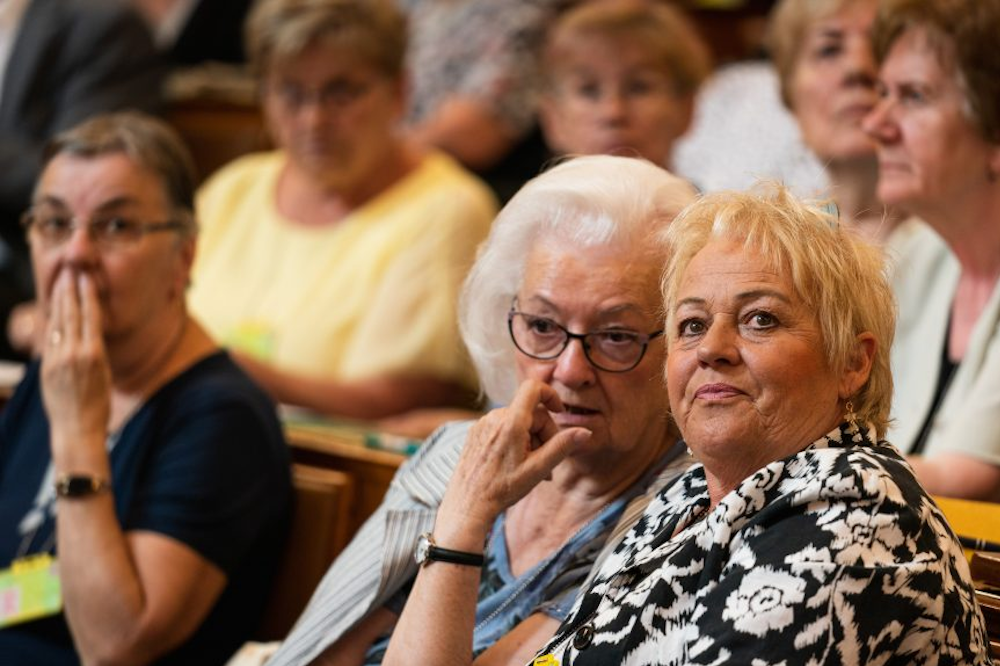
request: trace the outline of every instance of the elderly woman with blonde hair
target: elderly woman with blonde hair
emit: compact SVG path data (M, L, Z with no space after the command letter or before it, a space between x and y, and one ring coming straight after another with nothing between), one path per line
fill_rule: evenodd
M774 194L721 194L704 198L684 211L665 232L671 260L663 282L667 343L666 371L672 415L698 463L659 493L613 553L605 559L562 626L536 658L534 664L599 664L836 663L987 664L986 635L961 547L943 517L896 449L884 440L893 388L886 351L893 334L893 304L880 253L830 217L780 190ZM521 480L545 446L524 455L524 465L484 480L480 495L486 497ZM469 496L466 511L473 515L483 501Z

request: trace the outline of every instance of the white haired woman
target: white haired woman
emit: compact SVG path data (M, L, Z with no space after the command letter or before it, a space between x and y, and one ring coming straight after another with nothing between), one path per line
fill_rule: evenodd
M650 240L695 196L691 186L654 165L634 158L595 156L566 161L529 182L501 212L464 288L460 309L463 334L491 400L507 405L478 421L446 425L399 471L383 504L328 573L302 618L270 664L370 664L391 663L522 663L551 636L629 501L643 496L649 486L689 464L670 423L660 371L664 357L657 285L663 255ZM546 461L533 467L534 479L520 484L517 496L499 494L473 498L482 476L498 475L524 455ZM411 593L407 587L419 570L412 557L422 533L422 563Z
M844 230L833 217L803 205L781 190L773 196L725 193L705 198L682 213L665 232L672 258L664 279L668 386L672 411L685 442L699 462L658 494L612 554L606 558L570 615L533 663L570 665L791 664L988 664L985 629L959 542L896 448L881 440L886 428L893 383L885 350L893 335L892 299L880 252ZM516 471L485 482L479 493L485 496L522 478ZM470 514L481 503L468 496Z

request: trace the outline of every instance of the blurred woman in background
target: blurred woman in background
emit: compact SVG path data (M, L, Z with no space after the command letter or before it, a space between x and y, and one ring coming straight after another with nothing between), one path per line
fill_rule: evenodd
M878 196L889 205L903 207L922 218L930 228L922 230L905 271L894 278L901 323L892 350L893 371L898 389L893 405L894 426L890 437L908 453L922 483L934 494L1000 500L1000 260L1000 54L996 40L1000 30L1000 0L890 0L882 3L874 31L876 53L880 64L880 101L864 125L876 142L879 162Z
M243 366L280 401L347 417L376 418L418 407L460 404L476 389L474 374L457 333L456 304L459 287L495 212L495 202L485 186L442 153L424 153L397 134L406 99L403 66L407 41L405 20L389 0L265 0L257 4L247 23L248 52L259 75L264 114L279 150L241 158L212 177L199 193L198 211L204 229L190 296L191 307L218 340L232 348Z
M782 99L798 121L804 141L824 166L830 181L830 194L842 218L870 239L882 242L888 240L901 218L883 205L876 196L878 169L873 140L863 131L862 120L877 102L875 84L877 71L871 43L871 26L875 17L877 0L821 0L817 1L781 0L773 11L769 28L769 44L779 76Z

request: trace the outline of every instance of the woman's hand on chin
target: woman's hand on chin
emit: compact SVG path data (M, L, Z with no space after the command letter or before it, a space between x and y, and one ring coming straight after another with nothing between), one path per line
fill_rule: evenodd
M53 435L62 435L66 437L53 437L53 441L80 441L98 437L102 443L106 433L110 410L110 370L103 341L100 308L95 286L91 278L85 273L75 273L64 269L54 285L50 300L50 310L44 333L44 348L41 365L41 386L44 405L49 418Z
M537 484L550 476L553 469L576 447L591 437L590 431L582 428L558 429L549 412L562 411L563 405L553 388L538 381L530 380L523 382L509 407L494 410L483 417L471 428L456 471L449 485L439 511L437 532L450 526L461 526L463 531L481 542L498 514L521 499Z

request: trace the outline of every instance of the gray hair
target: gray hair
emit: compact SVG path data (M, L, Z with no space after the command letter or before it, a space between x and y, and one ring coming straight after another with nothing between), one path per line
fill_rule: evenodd
M637 158L600 155L574 158L563 162L529 181L499 213L471 271L464 284L459 305L459 321L462 335L477 369L484 392L495 402L508 403L517 388L513 347L505 322L514 297L522 285L527 258L535 244L553 241L568 249L601 246L619 247L624 255L638 255L658 248L654 243L662 230L683 208L695 199L695 190L690 184L648 161Z
M755 192L719 192L705 197L682 213L664 234L672 258L663 279L663 294L667 315L666 329L669 341L676 338L676 323L673 318L678 290L688 264L699 251L715 239L736 241L761 254L767 267L788 274L796 293L815 315L823 338L826 359L835 373L845 369L857 352L857 335L869 331L876 339L876 351L869 379L851 399L859 419L873 424L880 438L884 436L888 425L892 391L889 351L895 328L895 305L886 272L886 263L881 249L865 241L831 214L799 200L781 185L761 186Z
M123 111L95 116L55 136L47 145L44 152L44 167L56 156L64 154L88 158L117 153L124 154L137 164L149 170L160 179L168 204L185 224L181 231L183 236L197 232L194 215L194 197L196 182L194 162L184 142L176 131L164 122L152 116L136 111Z

